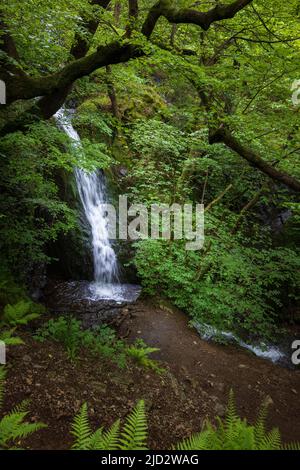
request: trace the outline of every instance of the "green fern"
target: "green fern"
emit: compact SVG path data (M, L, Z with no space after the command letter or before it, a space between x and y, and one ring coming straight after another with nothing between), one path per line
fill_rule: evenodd
M300 451L300 442L291 442L293 443L285 444L280 448L283 450L296 451Z
M42 307L30 301L22 300L12 305L8 304L4 307L2 321L3 324L6 325L16 326L21 325L27 325L31 321L39 317L42 310Z
M21 338L16 336L13 336L16 328L11 328L13 329L2 331L0 333L0 341L4 342L7 345L16 345L23 344L23 342Z
M147 427L144 402L140 401L131 413L127 418L122 431L120 431L120 421L118 420L114 423L108 431L104 431L102 427L92 432L89 424L87 403L83 404L79 412L75 417L72 426L71 434L75 437L75 441L71 449L78 450L139 450L146 449L147 431Z
M16 407L9 413L3 416L3 417L0 421L0 449L9 449L11 445L20 439L23 439L29 435L45 427L44 423L31 423L24 421L28 414L27 408L28 406L28 401L24 401ZM0 367L0 408L3 404L4 391L5 369L2 367Z
M108 431L104 432L102 428L98 430L91 436L90 449L93 450L116 450L119 448L118 446L120 427L120 422L121 421L117 420Z
M206 422L203 431L188 438L177 445L175 449L182 450L277 450L282 449L299 450L300 443L293 443L289 445L282 446L280 434L279 430L275 428L268 433L265 426L267 415L267 404L263 405L260 412L255 426L249 425L246 420L242 420L237 414L235 405L233 392L231 390L226 415L224 421L217 417L217 424L214 428L210 422Z
M120 443L120 450L146 450L147 430L147 424L145 410L145 404L143 400L140 400L137 404L129 416L128 416L121 434Z
M176 449L184 451L189 450L205 450L209 448L209 441L210 435L209 431L205 431L203 432L197 433L177 444Z
M75 441L72 447L73 449L88 450L89 446L89 442L92 434L89 423L88 416L87 405L88 404L84 403L81 408L79 412L75 417L72 425L72 429L71 434L75 437Z
M164 372L165 370L158 365L157 361L149 358L149 355L160 350L157 348L149 347L145 344L143 340L137 340L134 344L130 346L126 349L126 353L136 361L137 361L139 365L143 366L143 367L152 369L159 374Z

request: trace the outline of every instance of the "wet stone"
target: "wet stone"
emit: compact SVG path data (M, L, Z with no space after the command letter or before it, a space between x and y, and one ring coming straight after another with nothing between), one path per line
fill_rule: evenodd
M134 302L140 294L140 287L132 285L106 285L102 287L86 281L72 282L54 283L45 290L44 294L46 304L50 311L57 315L70 315L80 320L85 328L91 328L96 327L102 324L119 325L129 312L127 307L129 302ZM115 298L109 298L110 295Z

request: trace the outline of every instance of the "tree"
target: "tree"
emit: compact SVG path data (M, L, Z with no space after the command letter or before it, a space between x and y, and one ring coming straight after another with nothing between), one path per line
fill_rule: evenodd
M217 4L208 9L197 3L191 6L187 0L180 0L177 7L169 0L159 0L149 7L147 2L133 0L118 2L114 10L108 0L78 0L72 4L67 0L59 3L47 0L38 15L44 22L46 47L60 49L59 53L53 53L50 63L40 63L39 67L31 67L32 54L27 52L27 57L20 55L18 43L26 42L26 49L30 50L30 44L18 29L20 20L18 10L20 6L18 1L11 7L7 1L1 8L2 53L1 57L0 78L7 84L7 105L4 111L10 113L22 99L24 105L21 113L2 125L2 135L25 126L37 119L49 119L62 106L77 80L91 74L101 68L160 53L164 49L168 50L178 65L185 56L192 59L185 65L191 70L201 66L201 74L206 74L205 85L213 99L207 99L204 104L211 132L210 143L223 142L257 168L272 178L296 191L300 190L299 181L282 170L276 169L268 162L261 158L256 150L248 149L234 137L234 126L226 126L226 133L220 131L229 119L232 123L236 114L236 102L244 98L251 87L250 80L243 75L246 71L246 61L252 53L265 51L268 60L276 58L276 65L282 65L282 54L288 52L290 61L296 56L287 49L294 48L299 38L293 31L298 31L298 27L293 29L294 21L299 13L296 1L287 6L281 6L277 0L271 2L261 1L255 6L253 0L238 0ZM173 46L168 46L170 30L176 24L188 29L193 49L185 49L181 39ZM269 14L279 8L291 19L291 25L283 30L279 21L268 24ZM227 86L234 79L233 74L238 74L244 89L219 91L221 74ZM236 57L230 64L226 57L227 51L234 46ZM267 85L263 85L249 101L246 110L250 107ZM33 0L23 10L28 15L39 3ZM64 14L64 20L58 19L52 12L55 8ZM269 74L265 67L258 75L264 81ZM217 66L218 81L214 80L210 70ZM119 25L119 17L120 5L123 13L122 25ZM220 102L220 109L216 111L216 101ZM71 18L72 29L68 26ZM125 16L125 3L128 11ZM31 36L30 26L27 33ZM60 32L57 39L57 28Z

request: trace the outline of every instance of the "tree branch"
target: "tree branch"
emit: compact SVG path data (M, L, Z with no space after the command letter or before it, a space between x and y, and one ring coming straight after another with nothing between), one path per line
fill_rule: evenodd
M206 12L199 12L201 11L185 8L179 9L171 5L171 0L160 0L151 8L142 28L142 33L148 38L150 37L155 27L157 22L162 15L170 22L176 24L180 23L193 24L200 26L204 30L208 30L212 23L226 19L231 19L241 10L254 1L252 0L237 0L228 5L218 4L213 8Z
M132 58L136 58L142 56L143 52L136 47L129 44L120 44L118 41L111 44L99 47L96 52L69 63L61 70L53 74L36 78L27 76L23 77L11 77L10 81L7 85L7 103L9 104L19 99L28 100L40 96L47 96L70 85L78 79L90 74L96 70L107 65L115 64L129 61Z
M250 163L250 165L258 169L274 180L279 182L287 186L295 191L300 192L300 181L289 175L284 172L275 169L272 165L268 163L256 153L251 149L247 147L242 144L234 137L230 131L223 126L221 126L218 130L210 133L209 140L209 144L219 143L223 143L229 148L238 154Z
M132 32L137 21L138 20L139 12L138 0L129 0L128 5L128 11L129 23L126 27L126 37L131 37Z

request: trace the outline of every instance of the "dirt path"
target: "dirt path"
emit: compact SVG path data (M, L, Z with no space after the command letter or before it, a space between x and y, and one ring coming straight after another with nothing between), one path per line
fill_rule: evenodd
M139 301L132 309L132 314L123 327L123 331L130 339L141 338L148 344L161 349L156 354L156 358L166 362L179 383L188 382L196 389L206 392L215 404L213 411L223 415L230 388L234 390L239 411L250 420L254 420L259 406L268 395L271 399L269 418L269 425L280 428L283 438L288 441L300 440L300 371L291 371L275 365L266 360L258 358L246 351L233 346L225 346L213 344L201 340L195 330L189 327L186 315L175 309L162 309Z
M145 399L149 426L149 445L151 449L170 449L173 444L195 432L199 431L205 419L224 414L230 388L234 390L239 413L251 421L255 420L258 408L268 394L272 400L268 425L280 428L284 441L300 441L300 404L299 400L300 386L300 371L290 371L274 365L237 348L214 345L202 341L193 329L189 328L186 316L177 311L172 312L153 306L148 302L138 302L129 308L119 333L130 340L142 337L147 344L160 348L155 358L162 360L167 372L160 374L129 361L125 368L121 368L110 358L95 356L83 349L75 363L70 362L62 345L48 341L41 343L34 340L30 331L21 333L25 344L9 348L4 412L8 411L25 399L30 399L30 420L43 422L49 426L30 437L22 446L31 449L68 449L73 444L69 426L84 401L88 403L90 419L94 429L100 426L108 427L118 418L123 419L139 399Z

